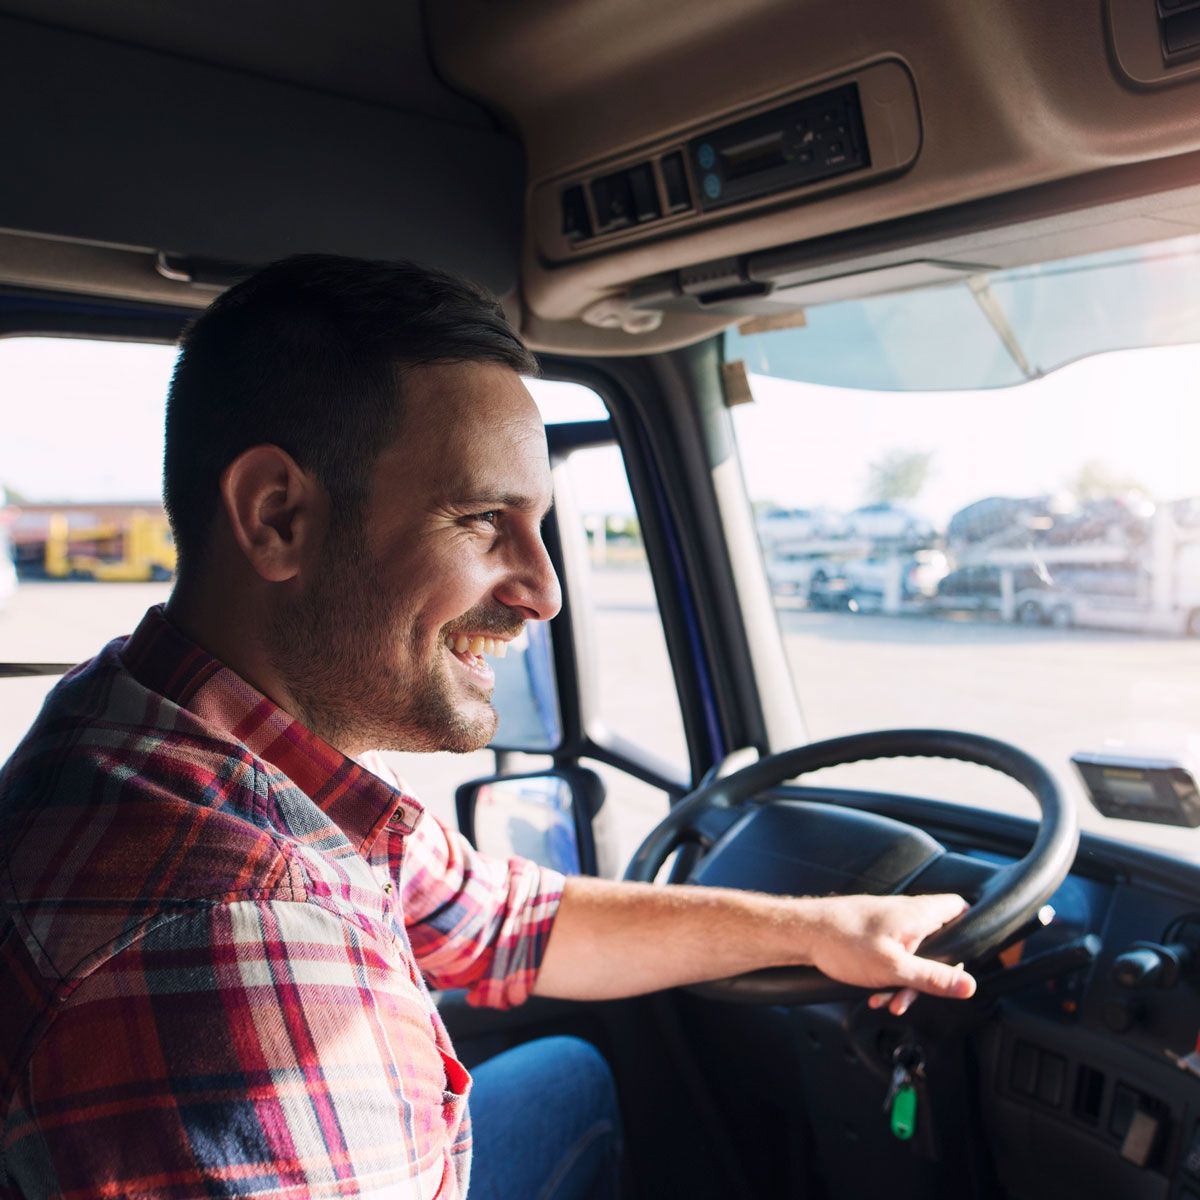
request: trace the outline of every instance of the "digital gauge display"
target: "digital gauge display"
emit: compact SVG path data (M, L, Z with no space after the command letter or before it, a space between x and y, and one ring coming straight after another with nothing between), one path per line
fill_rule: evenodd
M1194 828L1200 826L1200 795L1192 771L1181 761L1169 758L1131 756L1099 753L1080 753L1071 757L1092 803L1106 817Z

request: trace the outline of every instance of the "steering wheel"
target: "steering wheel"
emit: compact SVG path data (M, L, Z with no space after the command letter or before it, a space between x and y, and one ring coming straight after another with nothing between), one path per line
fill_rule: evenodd
M930 893L955 890L972 902L968 910L923 941L919 954L945 963L976 963L1026 929L1069 872L1079 843L1077 814L1044 766L1011 744L979 735L948 730L902 729L851 735L814 743L769 756L724 778L713 779L679 801L637 849L625 878L652 883L670 853L692 844L701 852L685 882L794 895ZM896 757L927 757L979 764L1005 774L1025 787L1037 801L1041 815L1034 842L1024 858L1003 867L953 853L923 831L897 821L851 807L800 800L761 800L761 794L805 773L837 765ZM690 987L691 991L723 1001L793 1005L824 1002L860 994L860 990L831 980L812 967L773 967Z

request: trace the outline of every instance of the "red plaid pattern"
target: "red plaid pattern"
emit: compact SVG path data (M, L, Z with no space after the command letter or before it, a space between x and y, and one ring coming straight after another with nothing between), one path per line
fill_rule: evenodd
M561 894L563 877L527 862L487 860L404 793L332 748L175 630L159 609L151 609L137 631L64 677L0 777L0 1112L0 1195L37 1197L390 1196L452 1199L465 1194L470 1158L469 1075L457 1060L426 985L468 988L471 1002L500 1007L522 1003L534 983Z

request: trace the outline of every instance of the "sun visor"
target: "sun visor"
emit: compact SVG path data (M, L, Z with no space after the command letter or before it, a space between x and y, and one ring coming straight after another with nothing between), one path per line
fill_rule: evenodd
M626 301L635 309L666 312L704 311L738 317L764 317L799 311L806 306L896 292L960 281L988 269L974 264L920 260L869 270L833 275L794 284L756 271L754 259L733 258L682 270L642 281L631 288Z
M518 275L524 180L523 151L515 139L497 132L360 102L104 39L0 16L0 155L6 180L0 192L0 228L161 251L193 258L254 265L295 252L322 251L381 258L411 258L468 276L501 293L514 289Z

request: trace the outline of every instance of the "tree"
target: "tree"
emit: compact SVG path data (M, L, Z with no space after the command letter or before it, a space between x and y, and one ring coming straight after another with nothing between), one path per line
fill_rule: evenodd
M931 473L934 456L932 452L896 450L889 452L882 458L870 464L868 469L867 498L870 503L890 503L915 499L923 489Z
M1126 498L1132 496L1150 497L1149 490L1138 480L1121 474L1102 461L1093 459L1086 462L1079 470L1075 476L1067 481L1067 488L1081 501L1090 501L1108 498Z
M7 503L18 505L28 503L27 498L18 490L0 483L0 497L7 496Z

